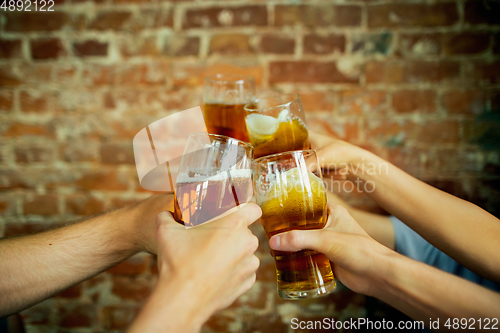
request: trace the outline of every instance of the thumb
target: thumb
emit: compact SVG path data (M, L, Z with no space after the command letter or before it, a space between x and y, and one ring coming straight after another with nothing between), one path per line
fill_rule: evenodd
M278 234L270 238L269 242L270 246L273 250L284 251L298 251L306 249L315 250L328 255L327 252L331 244L331 237L328 236L324 229L318 229L316 230L294 230Z

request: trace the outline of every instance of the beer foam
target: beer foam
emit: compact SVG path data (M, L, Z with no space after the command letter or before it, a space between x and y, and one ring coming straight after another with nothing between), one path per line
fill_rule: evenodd
M227 171L222 171L212 176L198 175L191 177L186 173L179 173L177 177L176 183L188 183L204 181L221 181L229 179ZM250 169L229 169L229 175L233 178L251 178L252 170Z

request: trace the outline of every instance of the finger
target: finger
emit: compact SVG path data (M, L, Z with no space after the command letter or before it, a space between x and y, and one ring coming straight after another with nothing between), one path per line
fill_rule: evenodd
M240 205L237 210L228 215L221 218L216 223L223 224L232 224L242 222L247 226L251 225L261 217L262 211L260 207L254 203L249 203Z
M157 228L163 227L176 226L182 226L177 222L176 222L173 216L173 212L169 211L162 211L157 215L155 220Z
M327 145L334 140L328 136L324 135L311 131L309 131L309 140L311 144L313 149L319 149Z
M325 239L325 233L323 229L319 229L317 230L294 230L276 235L273 236L269 241L269 245L273 250L284 251L298 251L306 249L315 250L323 253L327 247L328 243Z

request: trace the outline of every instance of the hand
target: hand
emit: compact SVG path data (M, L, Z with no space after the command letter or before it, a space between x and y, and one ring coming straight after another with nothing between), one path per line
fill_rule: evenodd
M365 163L370 161L374 155L367 151L359 147L338 139L332 138L328 136L313 132L309 132L309 138L312 148L316 150L320 166L328 174L338 179L347 179L351 175L353 175L363 170Z
M242 294L251 288L256 279L256 271L259 266L259 260L254 254L258 247L258 238L247 228L263 214L257 204L249 203L242 206L234 212L215 221L201 225L191 229L187 229L174 221L170 212L163 212L157 216L157 226L158 260L160 280L165 276L177 278L192 286L197 303L206 309L199 309L199 313L207 313L207 317L216 311L230 305Z
M272 249L282 251L299 251L305 249L311 249L325 254L333 264L334 275L347 287L356 292L373 296L375 285L374 280L377 275L377 258L394 253L370 237L349 214L346 209L341 206L329 203L328 205L330 214L327 223L323 229L311 230L295 230L279 234L272 237L269 242Z
M137 252L141 251L145 251L153 254L157 254L156 229L155 219L158 214L163 211L173 211L174 203L174 197L173 193L165 193L161 194L156 194L132 206L124 208L127 215L131 216L132 224L127 236L131 238L130 244L133 244Z

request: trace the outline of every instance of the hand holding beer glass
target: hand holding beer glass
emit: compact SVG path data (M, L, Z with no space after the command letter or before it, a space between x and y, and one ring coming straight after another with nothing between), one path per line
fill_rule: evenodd
M192 133L188 139L180 165L175 187L174 218L188 227L196 226L216 218L243 203L247 203L252 197L251 165L253 156L253 147L247 143L236 139L220 135L201 133Z
M255 81L253 77L242 75L237 75L217 74L217 75L206 77L204 83L204 102L203 113L208 132L227 136L248 142L248 137L245 122L245 116L244 105L253 101L255 96Z
M245 121L249 137L249 142L254 146L256 158L286 151L309 149L308 131L305 122L305 115L300 96L296 94L283 94L259 99L244 106L246 114Z
M268 156L254 160L253 169L254 186L257 203L262 209L261 222L269 239L276 234L292 230L301 230L320 229L324 227L327 221L327 200L326 193L315 150L303 150L301 151L291 151ZM329 259L324 254L311 250L304 250L295 252L272 251L277 267L278 293L283 299L299 299L319 297L334 291L336 285Z

